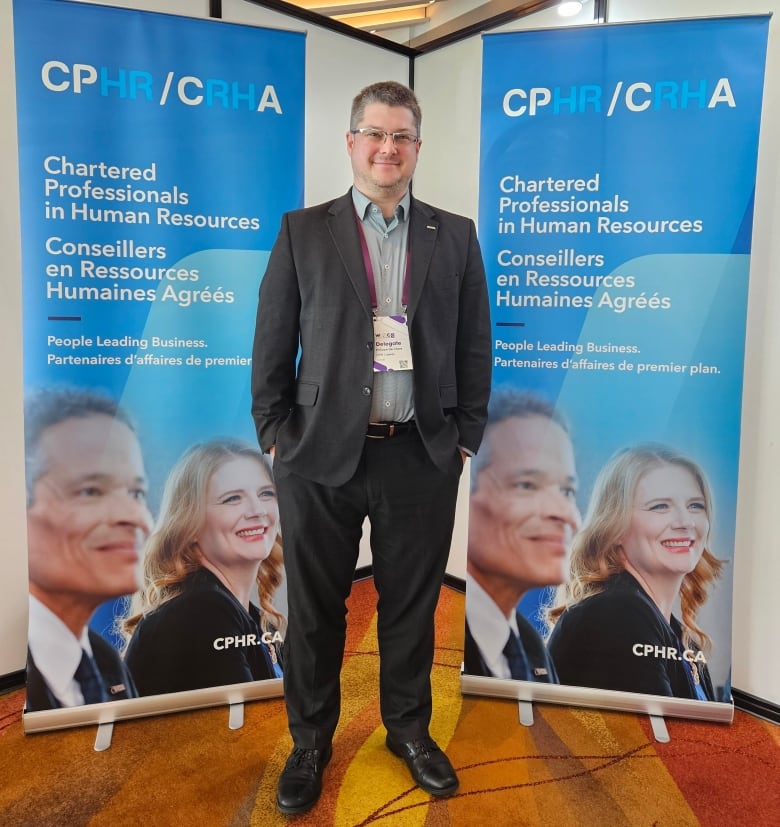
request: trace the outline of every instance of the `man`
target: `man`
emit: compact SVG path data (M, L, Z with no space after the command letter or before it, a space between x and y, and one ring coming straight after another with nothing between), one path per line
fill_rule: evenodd
M42 390L28 398L25 408L25 449L28 496L27 514L30 608L27 695L26 711L56 708L134 697L137 692L115 649L87 625L92 613L104 601L134 592L140 585L140 550L151 528L151 516L146 505L146 480L139 443L127 418L112 401L83 390Z
M459 477L465 456L476 453L483 431L490 384L490 325L485 275L473 222L418 202L408 191L420 149L420 108L412 91L399 83L385 82L366 87L354 100L346 143L353 171L353 189L332 202L285 215L261 286L253 358L253 413L261 446L274 455L288 585L289 627L285 642L285 698L294 749L279 780L276 803L281 813L303 813L317 801L340 711L339 677L345 641L345 601L351 587L364 517L370 518L374 579L379 596L380 704L389 750L406 761L417 784L433 795L450 795L459 783L450 762L429 736L435 609L449 551Z
M516 608L521 597L531 589L557 585L563 581L566 557L573 535L581 521L576 502L576 475L573 448L566 427L551 405L531 394L502 392L491 399L483 449L473 463L467 565L466 631L464 662L465 673L540 682L558 682L554 666L538 633Z

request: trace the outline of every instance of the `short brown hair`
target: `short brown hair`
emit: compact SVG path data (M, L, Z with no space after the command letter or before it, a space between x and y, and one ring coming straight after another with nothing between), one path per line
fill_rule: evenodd
M420 132L422 115L419 103L414 93L409 87L394 81L383 81L368 86L361 90L353 100L350 119L350 129L356 129L364 114L366 106L373 103L380 103L392 107L405 107L412 112L418 136Z

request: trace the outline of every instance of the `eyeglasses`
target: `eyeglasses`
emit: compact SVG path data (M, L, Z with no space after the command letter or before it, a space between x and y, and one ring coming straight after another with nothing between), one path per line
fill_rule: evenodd
M390 132L376 128L370 127L349 130L352 135L359 134L365 139L373 143L380 144L384 144L389 135L393 143L397 147L406 147L414 145L419 141L419 137L409 133L403 132Z

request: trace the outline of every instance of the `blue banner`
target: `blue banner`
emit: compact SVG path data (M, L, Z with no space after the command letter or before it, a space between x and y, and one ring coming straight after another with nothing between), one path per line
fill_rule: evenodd
M150 515L156 519L169 471L192 445L223 437L256 446L249 389L252 340L259 282L284 211L303 206L303 171L305 38L303 34L54 0L16 0L14 10L20 173L23 276L24 386L30 398L44 388L66 387L100 392L128 413L142 448ZM117 606L112 601L95 614L90 627L119 647L115 629Z
M571 513L555 517L561 525L558 576L503 572L503 583L521 599L521 615L545 641L551 660L532 681L588 687L608 707L611 689L699 700L730 702L731 603L744 342L755 176L768 17L743 17L509 33L484 37L479 224L491 295L494 332L494 399L523 394L552 407L557 436L559 468L569 463ZM620 475L614 463L635 464L649 444L677 458L644 458L645 466L685 468L681 490L706 517L706 527L677 529L659 541L670 558L692 538L688 562L661 560L647 576L629 553L631 512L642 492L645 471L623 481L627 503L622 536L610 537L613 557L586 544L602 515L604 489ZM573 620L582 625L624 574L627 559L628 581L669 638L663 644L644 631L619 644L593 629L590 639L568 635ZM471 527L467 612L490 607L492 564L478 550L484 542ZM705 597L666 599L671 582L689 584L698 577ZM684 667L685 690L674 691L646 676ZM645 676L634 683L610 681L607 671L635 668ZM471 511L473 524L480 473L491 470L475 463ZM651 507L672 512L678 503L672 494L653 492L664 505ZM698 564L704 549L716 559L705 576ZM527 407L514 418L549 417L542 406L529 415ZM489 668L467 665L467 673L495 676ZM706 670L714 685L710 693L700 688ZM579 651L580 666L571 667L571 646ZM488 427L487 454L497 454ZM652 600L656 585L666 598Z

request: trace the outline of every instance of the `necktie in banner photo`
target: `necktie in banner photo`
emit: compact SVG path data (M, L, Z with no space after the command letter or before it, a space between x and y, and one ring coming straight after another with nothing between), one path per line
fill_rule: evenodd
M85 703L89 704L102 702L107 700L107 697L104 686L94 661L85 650L82 650L82 657L74 676L80 687Z
M512 679L521 680L531 680L529 675L527 662L518 638L514 631L510 629L509 637L502 651L507 659Z

